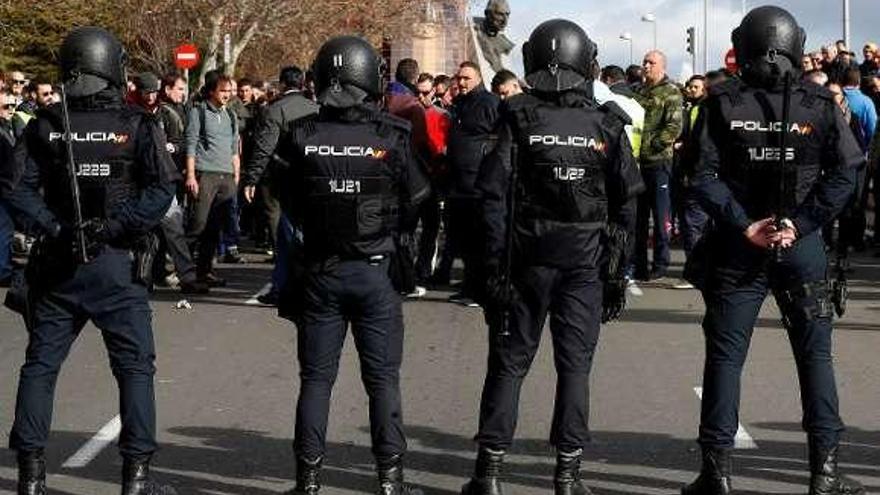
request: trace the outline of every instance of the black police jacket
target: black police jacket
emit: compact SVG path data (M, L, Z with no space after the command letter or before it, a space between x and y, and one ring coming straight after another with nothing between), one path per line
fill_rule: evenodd
M301 92L292 90L287 92L280 98L269 104L263 111L257 122L253 135L253 147L244 168L242 179L243 185L247 186L256 185L262 178L276 153L280 136L288 131L291 123L300 118L318 113L318 105L305 97Z
M115 103L96 107L71 107L70 112L74 165L80 190L83 220L95 218L106 220L109 228L109 243L121 247L129 247L133 241L147 233L159 223L169 206L179 176L166 148L165 138L154 117L137 108ZM50 233L55 232L62 226L73 227L75 222L61 107L57 104L41 110L27 127L22 139L16 147L13 166L16 170L17 179L5 196L18 221Z
M479 198L479 193L474 185L483 159L495 147L497 140L500 99L480 86L467 94L457 96L451 111L452 123L447 140L447 155L450 166L450 198Z
M483 196L483 216L487 231L487 256L490 263L501 258L505 248L506 223L509 206L507 200L511 177L510 156L515 145L517 176L514 199L515 217L515 258L524 263L565 268L598 266L602 252L602 237L607 224L612 223L629 232L635 213L635 196L645 188L623 127L630 122L626 114L614 103L599 107L592 98L591 85L543 99L530 95L518 95L503 105L501 129L498 146L486 160L477 184Z
M744 232L751 223L772 216L790 217L801 236L806 236L833 219L846 204L854 190L856 170L865 160L830 91L811 83L795 84L792 89L786 144L787 161L783 178L781 167L781 139L783 92L752 88L737 79L713 87L700 112L694 131L694 189L700 202L720 228L738 234Z
M413 218L416 206L430 194L429 182L411 152L409 123L365 105L342 110L324 107L319 114L296 120L286 141L280 144L281 158L291 165L282 173L281 203L290 219L302 228L306 259L322 260L332 256L354 259L393 253L392 233L411 229L404 221Z

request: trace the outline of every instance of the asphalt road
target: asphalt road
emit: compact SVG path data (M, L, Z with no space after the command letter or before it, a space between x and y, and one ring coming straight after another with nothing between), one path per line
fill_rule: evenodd
M154 461L154 471L184 494L275 494L293 488L294 461L291 449L294 403L298 388L293 325L276 318L272 309L242 304L267 278L269 265L221 266L220 272L233 283L207 297L190 299L193 309L174 309L178 297L173 291L159 291L152 300L158 357L156 381L161 449ZM695 443L703 352L701 329L702 303L698 292L671 290L666 283L643 285L643 296L633 297L622 321L604 327L592 377L591 421L595 439L585 453L584 476L596 494L673 494L697 472L699 452ZM446 292L430 292L424 300L405 303L407 331L402 381L409 449L406 459L409 479L430 494L456 494L472 467L478 400L484 374L487 332L480 311L445 303ZM735 486L740 494L803 494L808 477L794 362L774 304L767 301L755 335L743 382L741 448L735 452ZM76 456L117 415L116 388L98 332L90 324L78 340L62 371L56 393L56 409L48 455L50 494L91 495L118 493L120 461L112 443L76 468ZM880 258L858 258L848 314L835 327L835 358L843 417L848 424L843 465L876 494L880 489ZM323 494L370 493L374 484L366 405L353 345L349 336L333 397ZM518 438L507 466L508 494L550 493L554 458L547 442L555 382L550 341L545 340L523 389ZM0 428L5 442L12 420L18 371L27 339L18 316L0 308ZM0 450L0 494L14 493L15 484L14 454Z

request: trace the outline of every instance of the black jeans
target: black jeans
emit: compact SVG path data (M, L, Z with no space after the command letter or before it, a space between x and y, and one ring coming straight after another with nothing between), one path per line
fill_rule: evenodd
M738 424L741 375L756 320L761 307L769 291L773 292L784 316L788 321L786 327L797 366L803 412L802 428L822 447L836 445L843 428L839 413L832 358L832 325L828 295L816 287L824 284L827 265L823 244L817 232L806 236L785 252L781 262L770 261L773 254L760 252L750 247L739 232L722 235L713 233L709 246L713 262L707 287L703 294L707 309L703 324L706 343L702 408L699 441L704 446L726 448L733 447ZM809 283L816 284L809 294L799 294L800 288Z
M153 382L155 353L151 321L152 314L148 303L146 287L132 282L132 262L129 252L108 248L88 264L77 267L71 277L50 288L36 303L33 311L34 325L29 337L25 363L21 369L14 420L9 443L10 447L23 453L45 448L51 424L55 386L60 368L72 345L87 321L91 320L101 331L109 355L111 368L119 386L119 403L122 427L118 448L124 457L148 456L156 450L155 431L155 406Z
M175 198L160 223L160 227L165 247L173 262L178 277L181 281L192 282L196 276L194 263L187 240L184 228L184 213L182 208ZM164 264L164 258L157 260Z
M438 239L441 223L441 209L440 200L436 193L430 196L420 207L420 211L421 231L418 243L418 256L415 265L417 280L422 281L428 280L432 274L438 253Z
M311 460L324 455L331 391L338 372L338 365L347 329L350 322L360 361L362 378L369 398L369 414L373 453L377 459L385 459L405 452L406 444L404 435L399 384L399 371L402 359L403 327L401 301L388 276L388 259L373 265L364 261L343 261L325 271L310 274L306 282L305 307L302 326L298 330L298 355L301 385L297 408L294 447L297 457Z
M509 328L510 336L499 336L496 328L490 328L491 337L487 371L481 401L479 434L475 437L480 446L506 451L512 442L517 422L521 386L538 349L545 320L549 312L557 379L555 400L550 441L557 449L567 452L582 448L589 440L589 380L594 352L599 338L602 292L597 270L584 268L564 270L540 266L530 266L516 271L514 284L521 298L510 310Z
M485 249L485 230L482 224L481 206L478 199L464 198L450 198L446 202L449 208L449 223L450 239L463 260L464 272L462 287L462 292L471 298L479 299L483 292L485 276Z
M635 271L639 277L648 274L648 240L649 218L653 219L653 269L663 271L667 269L670 263L670 246L671 206L670 192L671 172L671 164L665 163L642 168L642 176L647 189L638 198L638 203L634 250Z
M224 173L200 172L198 176L199 190L198 195L191 203L190 219L187 231L187 237L192 253L197 245L197 272L199 276L204 276L212 271L213 258L219 243L221 230L227 222L227 218L231 211L230 205L237 193L233 175Z

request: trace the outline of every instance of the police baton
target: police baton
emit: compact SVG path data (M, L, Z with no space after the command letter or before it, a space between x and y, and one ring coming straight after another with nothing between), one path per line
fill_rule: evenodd
M787 160L787 140L790 124L790 110L792 78L790 71L786 71L784 75L782 111L782 119L779 136L780 136L780 169L779 196L777 202L777 212L775 220L775 225L777 230L781 230L787 227L784 222L786 203L785 201L787 189L786 184ZM774 248L775 261L779 262L782 261L782 257L783 249L780 242Z
M507 210L503 275L503 285L508 299L502 312L502 317L499 336L507 338L510 334L509 328L510 306L510 300L514 290L512 280L512 266L514 245L514 234L516 203L516 196L518 181L518 148L516 143L512 143L510 158L511 167L510 182L507 194Z
M75 241L74 251L78 262L84 264L89 262L86 239L82 228L83 222L81 203L81 197L73 151L72 136L65 85L63 82L60 86L62 114L62 120L64 135L63 140L66 146L67 164L67 169L70 189L74 212L74 220L76 225L74 229Z
M848 263L845 256L838 256L835 267L836 275L835 280L831 281L832 294L831 299L835 312L839 318L842 318L846 312L849 293L848 292L848 284L846 272Z

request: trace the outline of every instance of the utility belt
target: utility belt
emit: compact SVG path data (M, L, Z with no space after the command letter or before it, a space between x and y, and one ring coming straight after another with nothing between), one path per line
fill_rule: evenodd
M78 265L76 258L73 253L73 239L51 239L44 237L35 243L28 267L28 282L34 286L50 285L55 281L61 281L72 275ZM136 239L128 239L106 242L89 242L87 239L89 263L93 262L98 257L112 252L127 253L132 261L132 281L149 287L152 283L152 266L159 249L159 238L153 231Z
M72 253L71 245L43 237L35 243L26 267L15 271L11 285L5 297L4 304L9 309L22 315L28 330L32 329L33 319L33 308L36 301L58 284L63 282L73 276L78 266ZM127 251L132 260L132 281L148 288L152 286L152 266L159 247L159 238L151 232L132 244L131 248L117 248L105 243L93 248L92 260L109 251Z
M362 261L371 266L378 266L385 260L390 258L389 254L380 254L376 255L365 256L359 255L333 255L320 259L314 259L306 260L305 264L308 270L313 273L317 273L333 271L341 263L351 261Z

